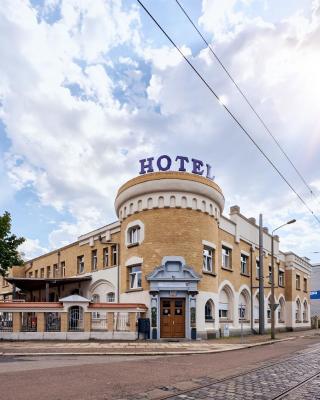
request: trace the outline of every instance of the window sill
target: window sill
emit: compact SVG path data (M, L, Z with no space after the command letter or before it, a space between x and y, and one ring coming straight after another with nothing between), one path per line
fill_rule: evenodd
M129 289L125 292L127 293L136 292L143 291L143 288L136 288L134 289Z
M283 285L278 284L279 287L281 288L285 288L285 286Z
M239 323L250 323L250 320L248 319L243 319L239 318Z
M250 275L245 273L240 273L241 276L250 277Z
M309 323L309 321L308 320L304 320L303 323Z
M134 243L132 243L127 245L127 249L128 248L139 246L140 243L138 242Z
M301 289L296 287L297 288L295 289L300 291Z
M302 291L305 293L308 293L308 291L306 290Z
M213 319L205 319L205 322L208 323L213 323L216 321Z
M232 268L228 268L221 266L221 269L226 271L233 272L233 269Z
M301 323L303 321L298 320L294 321L297 323Z
M221 323L233 323L233 320L226 319L220 318L219 321Z
M203 270L202 269L202 273L206 275L214 276L215 278L216 274L216 273Z

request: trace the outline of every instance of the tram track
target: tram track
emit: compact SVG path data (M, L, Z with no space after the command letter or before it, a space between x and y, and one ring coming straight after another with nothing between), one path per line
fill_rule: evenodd
M229 376L225 378L218 379L208 383L196 386L192 388L184 390L177 391L157 398L157 400L161 400L174 399L181 395L186 395L198 390L204 389L218 385L248 375L265 370L292 360L293 361L304 357L313 353L319 353L320 345L315 348L307 351L299 352L290 357L286 357L276 362L272 362L240 373ZM270 398L269 400L273 400L284 399L291 393L299 389L309 382L318 377L320 377L320 367L319 370L314 374L308 377L304 380L289 388L283 391L275 396Z

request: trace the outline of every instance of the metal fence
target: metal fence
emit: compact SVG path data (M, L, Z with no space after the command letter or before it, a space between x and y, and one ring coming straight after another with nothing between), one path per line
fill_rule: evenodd
M13 330L13 320L12 313L10 312L2 312L4 313L0 313L0 331L5 332L12 332Z
M129 317L129 313L128 313L119 312L114 314L114 330L117 331L128 331L130 330Z
M61 320L60 313L51 312L49 313L45 313L45 331L48 332L59 332L61 327Z
M21 331L24 332L36 332L37 330L37 318L35 313L33 312L22 312L21 315L22 320Z
M93 314L92 312L91 326L91 330L94 331L104 331L108 330L108 319L107 315L109 315L105 312L94 312Z
M83 308L79 306L73 306L69 308L68 319L69 317L68 326L68 330L71 331L83 331L84 327L83 314Z

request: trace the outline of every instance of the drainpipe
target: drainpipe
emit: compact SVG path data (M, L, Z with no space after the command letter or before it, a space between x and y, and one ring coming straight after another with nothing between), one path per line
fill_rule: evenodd
M251 254L250 261L250 287L251 293L250 300L250 315L251 313L250 322L251 332L254 333L254 327L253 322L254 324L253 317L253 299L254 301L253 292L253 263L254 251L252 246L251 245L250 252L250 256Z
M120 247L119 243L116 244L117 248L117 281L117 303L120 303Z

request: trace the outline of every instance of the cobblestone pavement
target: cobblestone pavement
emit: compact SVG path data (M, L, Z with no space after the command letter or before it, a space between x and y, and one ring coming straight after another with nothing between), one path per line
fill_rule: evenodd
M299 400L303 399L310 400L320 399L320 345L312 351L306 351L301 354L294 356L282 361L255 370L241 375L215 382L212 378L204 378L189 382L189 387L177 387L177 385L170 387L160 387L152 392L137 395L129 398L134 400L167 398L173 400L196 400L200 399L233 400L248 400L252 399L269 400L279 398L289 400ZM302 383L306 380L309 380L304 384ZM191 389L196 386L199 388ZM164 395L167 390L167 396Z

